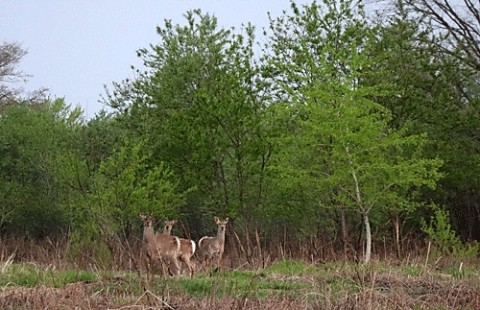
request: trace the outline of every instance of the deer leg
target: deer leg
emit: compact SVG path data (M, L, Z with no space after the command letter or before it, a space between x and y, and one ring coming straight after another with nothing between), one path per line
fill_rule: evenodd
M208 258L207 266L207 270L210 276L212 276L213 272L212 270L214 266L215 262L214 264L215 259L215 255L210 255Z
M199 255L198 258L198 270L202 271L205 270L205 266L206 260L207 259L205 255Z
M178 277L180 270L180 265L177 258L175 257L173 257L170 262L172 263L169 265L173 264L174 269L175 269L173 273L171 270L171 274L172 276L177 275Z
M182 259L185 263L187 266L189 270L190 279L191 278L192 278L194 273L194 269L189 257L188 256L184 256L183 258L182 256Z
M146 264L146 269L147 273L146 278L147 276L147 282L150 282L150 276L149 278L151 271L151 267L149 259L148 258L145 260Z
M163 258L159 258L159 263L160 261L162 271L162 275L164 278L169 274L170 274L169 266L168 261Z
M152 270L152 257L147 253L144 260L147 273L146 277L148 284L150 281L150 277Z
M220 265L221 257L219 254L217 257L216 271L220 271Z

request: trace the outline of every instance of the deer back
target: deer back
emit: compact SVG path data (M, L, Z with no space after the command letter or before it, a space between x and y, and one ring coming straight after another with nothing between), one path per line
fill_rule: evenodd
M162 234L157 234L156 237L156 242L157 248L161 256L177 256L180 251L180 241L178 237Z
M199 247L199 252L201 252L201 254L209 256L213 255L222 251L222 244L220 240L216 237L212 237L206 236L202 238L201 238L198 243Z
M194 241L180 238L180 250L182 254L185 254L191 256L189 257L193 256L196 250L196 245Z

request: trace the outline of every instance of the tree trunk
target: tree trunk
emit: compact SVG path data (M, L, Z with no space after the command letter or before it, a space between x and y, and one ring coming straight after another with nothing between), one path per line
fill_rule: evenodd
M368 209L363 204L361 194L360 187L356 173L355 169L354 169L352 161L350 161L352 178L353 178L355 186L355 197L357 205L361 212L362 213L365 227L366 240L366 244L364 262L365 264L369 263L371 254L371 229L368 214ZM348 156L350 156L349 149L350 148L346 147L346 152Z
M345 205L341 205L339 209L340 220L341 226L342 237L344 256L346 260L348 257L348 229L346 219Z
M402 258L401 257L400 237L400 218L398 214L395 214L393 217L393 221L395 237L395 241L396 253L398 259Z
M363 216L365 228L366 245L365 252L364 262L365 264L369 263L371 255L371 244L372 240L371 233L371 229L369 220L368 213L364 213Z

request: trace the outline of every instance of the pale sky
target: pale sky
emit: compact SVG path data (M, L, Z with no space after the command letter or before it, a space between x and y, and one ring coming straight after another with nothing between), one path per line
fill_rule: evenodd
M188 10L199 8L216 16L221 26L239 29L242 23L250 22L260 30L268 25L268 11L275 17L281 15L283 10L290 11L290 0L224 0L74 0L0 0L0 41L20 43L28 52L20 64L20 68L23 72L32 76L24 86L27 91L47 87L52 98L64 97L67 103L82 108L87 119L93 116L105 106L98 102L104 91L103 85L111 86L112 81L118 82L133 75L130 65L138 66L140 62L136 55L136 50L159 42L159 37L156 33L156 26L163 26L164 19L171 19L174 24L185 23L184 15ZM307 0L296 0L298 4L311 2Z

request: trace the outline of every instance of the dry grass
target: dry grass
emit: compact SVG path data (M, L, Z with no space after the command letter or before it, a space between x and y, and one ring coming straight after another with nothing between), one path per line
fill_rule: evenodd
M316 263L306 263L299 260L270 262L266 268L243 265L212 276L200 273L192 279L186 278L165 280L158 276L147 286L142 279L146 277L142 268L131 267L128 254L116 256L113 269L102 270L88 264L87 268L67 262L64 255L68 242L48 242L41 244L23 243L16 240L0 248L0 309L183 309L383 309L480 309L480 271L474 260L465 265L448 259L435 260L427 264L424 257L410 258L404 262L393 261L388 263L379 260L367 266L344 261ZM27 285L21 278L31 277L34 285ZM232 266L231 259L226 257L223 266Z
M207 279L223 284L230 280L236 282L235 271L223 273L212 278L202 275L197 279L170 279L166 281L159 278L146 290L142 290L137 278L117 277L89 282L76 282L57 288L40 285L32 288L16 286L12 284L2 287L0 293L0 309L210 309L371 309L480 309L480 282L477 275L458 278L430 272L415 276L402 273L401 269L377 270L371 266L359 271L356 266L347 264L343 266L316 266L306 265L304 273L298 270L274 272L270 270L245 272L241 276L251 274L252 282L259 278L280 283L298 284L277 288L277 292L260 297L254 290L258 290L259 286L246 287L238 286L235 294L225 294L218 291L211 291L205 294L193 295L178 289L181 284ZM300 262L297 267L302 266Z

